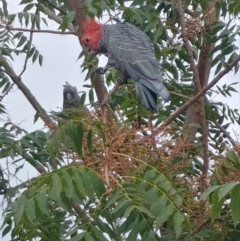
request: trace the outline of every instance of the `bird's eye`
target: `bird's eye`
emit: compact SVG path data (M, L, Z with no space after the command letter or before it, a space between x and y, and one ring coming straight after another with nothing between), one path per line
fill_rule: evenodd
M86 38L86 42L88 43L89 42L89 38Z

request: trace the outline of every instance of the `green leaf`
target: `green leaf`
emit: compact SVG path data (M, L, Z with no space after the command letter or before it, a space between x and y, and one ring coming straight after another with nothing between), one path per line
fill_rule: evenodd
M239 182L236 182L232 183L227 183L221 186L218 191L218 199L220 200L228 194L226 193L229 193L235 186L239 184Z
M27 40L27 37L23 35L22 35L19 41L19 42L16 47L17 47L17 48L22 46Z
M206 189L201 195L200 200L204 200L205 199L213 192L217 189L221 187L222 186L218 185L216 186L212 186Z
M52 180L52 184L55 191L59 196L62 190L62 181L58 174L57 173L53 173L51 176Z
M214 219L219 215L222 208L222 206L224 202L224 198L223 197L220 201L218 198L218 193L219 192L215 191L212 196L212 204L211 213L212 223Z
M90 155L93 155L92 142L92 130L89 130L87 136L87 144Z
M32 0L23 0L19 3L21 4L19 5L26 4L34 1Z
M26 215L28 218L30 222L33 221L34 217L35 219L35 201L31 198L32 199L27 199L25 205L25 211Z
M67 170L63 170L63 175L65 182L64 191L66 195L69 199L72 198L73 194L73 185L71 176L68 174Z
M98 197L100 198L104 195L106 191L104 183L101 178L99 178L98 174L94 171L89 169L88 174L90 181L91 179L92 185Z
M26 5L24 9L23 8L23 12L26 12L32 9L35 5L34 3L29 3L31 4ZM27 24L26 23L26 25L27 25Z
M39 65L42 66L43 62L43 57L40 53L38 58L39 62Z
M176 233L176 234L177 239L180 235L182 231L182 225L185 220L185 216L180 212L179 211L175 213L173 217L173 226Z
M169 204L169 205L163 208L162 211L162 215L159 215L156 220L156 223L157 227L163 226L161 225L168 220L169 216L173 214L174 210L174 206L171 204Z
M232 216L235 227L238 223L240 219L240 204L239 206L240 202L240 184L236 185L235 185L231 191L231 202Z
M5 227L2 232L2 237L3 237L7 234L9 233L12 228L12 226L9 226L9 225Z
M42 213L43 213L49 217L49 209L47 201L47 195L45 189L44 191L45 187L43 186L42 187L39 191L41 191L37 194L36 199L36 201L38 206Z
M67 23L68 25L73 22L74 19L76 15L76 12L75 11L71 11L67 13L65 17L66 17L67 21Z

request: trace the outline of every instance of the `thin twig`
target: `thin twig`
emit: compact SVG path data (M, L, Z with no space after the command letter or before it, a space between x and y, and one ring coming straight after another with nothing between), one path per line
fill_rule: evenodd
M12 83L8 89L9 90L5 90L7 91L2 95L0 97L0 103L4 98L7 94L8 94L15 84L16 83Z
M55 9L62 13L62 14L66 15L68 13L53 3L48 0L42 0L45 2Z
M211 219L209 216L208 218L194 228L191 234L191 236L192 236L197 233L207 224L211 221Z
M31 29L19 28L15 28L10 26L6 28L9 30L14 31L30 32L31 33L48 33L52 34L67 35L76 35L76 33L74 32L65 32L59 31L49 30L45 30ZM1 28L4 25L0 25Z

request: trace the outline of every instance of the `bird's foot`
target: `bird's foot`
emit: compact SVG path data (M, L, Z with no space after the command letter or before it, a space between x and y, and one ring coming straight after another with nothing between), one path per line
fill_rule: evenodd
M106 68L100 67L96 69L96 72L99 74L105 74L106 70L104 69Z

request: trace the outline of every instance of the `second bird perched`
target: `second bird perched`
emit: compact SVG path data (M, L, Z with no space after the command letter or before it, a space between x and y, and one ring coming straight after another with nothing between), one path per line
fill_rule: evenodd
M120 75L118 81L122 84L127 83L127 79L130 78L135 82L137 93L142 100L145 108L151 111L157 111L157 99L160 95L165 101L170 101L170 95L168 91L161 81L161 75L160 64L155 57L154 46L149 37L142 31L130 23L119 23L112 25L103 25L98 23L93 19L89 19L84 22L83 27L84 31L82 35L81 41L84 51L94 55L102 53L108 55L108 62L106 66L97 69L100 74L104 74L108 69L114 67L119 71Z

